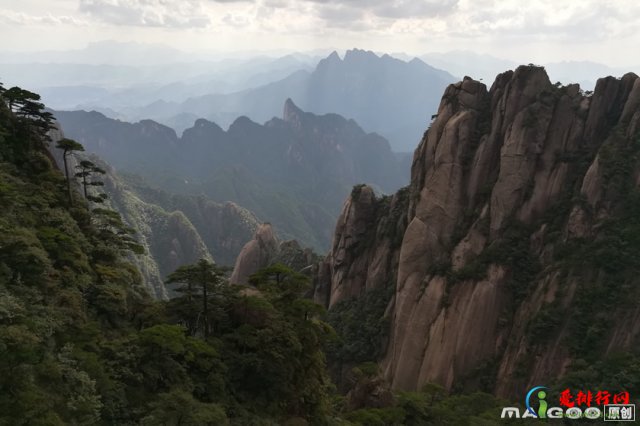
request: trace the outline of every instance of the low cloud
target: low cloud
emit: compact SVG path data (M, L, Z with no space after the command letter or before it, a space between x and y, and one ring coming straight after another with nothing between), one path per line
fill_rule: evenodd
M483 36L534 37L544 40L548 39L590 41L615 37L630 34L640 26L636 18L640 12L640 7L635 0L616 0L608 2L602 2L595 0L584 0L580 2L553 2L549 0L538 0L526 2L507 0L503 1L481 0L472 1L466 0L461 13L455 17L456 22L453 28L459 29L460 33L452 33L472 37Z
M157 27L194 28L211 26L213 16L220 25L236 28L260 28L265 31L275 28L291 31L298 21L307 23L316 32L342 30L363 33L372 31L390 34L398 30L420 36L428 33L433 37L442 36L450 38L472 39L479 37L498 39L516 37L531 37L541 40L559 40L572 39L595 40L630 35L639 30L640 23L634 19L640 12L640 5L634 0L612 0L606 3L596 0L583 0L579 2L558 2L554 0L531 0L524 2L520 0L79 0L79 10L95 20L117 25Z
M329 28L340 28L353 31L363 31L381 29L389 26L392 21L410 19L433 19L450 15L457 9L459 0L299 0L295 1L277 0L261 0L264 7L287 9L303 9L322 22Z
M328 27L356 31L377 30L394 27L410 27L420 31L436 32L455 38L473 38L481 36L494 38L509 37L531 37L543 40L566 40L570 39L599 40L631 35L640 30L640 22L636 19L640 12L640 3L634 0L613 0L606 2L595 0L583 0L579 2L558 2L554 0L532 0L524 2L520 0L247 0L260 2L263 6L291 10L300 9L307 4L310 14Z
M21 26L34 25L68 25L83 26L88 24L85 20L79 19L72 16L62 15L54 15L50 14L42 15L33 15L25 13L6 10L0 10L0 22L9 25L17 25Z
M442 16L452 13L457 7L459 0L306 0L318 4L322 8L323 6L334 7L340 7L344 9L350 9L364 14L368 14L379 17L397 19Z
M401 1L384 2L378 7L373 9L374 14L381 17L401 19L406 18L435 17L440 17L449 15L455 12L459 2L458 0L422 1L400 0Z
M199 0L80 0L79 10L97 20L116 25L121 25L155 27L196 28L206 27L210 25L211 19L205 12Z

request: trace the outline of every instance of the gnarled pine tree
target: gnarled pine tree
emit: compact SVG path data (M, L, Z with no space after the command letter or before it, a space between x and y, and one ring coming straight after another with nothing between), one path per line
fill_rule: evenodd
M56 148L63 150L63 159L67 183L67 187L68 199L70 205L73 204L71 187L71 183L69 174L67 157L76 151L84 151L84 147L79 143L72 139L64 138L57 143Z
M88 192L88 186L104 186L104 182L93 179L88 180L88 178L92 178L97 174L106 174L105 170L99 167L89 160L82 160L76 167L79 171L75 173L75 177L82 179L83 191L85 199L97 203L103 203L107 196L106 194L102 193L95 195L90 195Z

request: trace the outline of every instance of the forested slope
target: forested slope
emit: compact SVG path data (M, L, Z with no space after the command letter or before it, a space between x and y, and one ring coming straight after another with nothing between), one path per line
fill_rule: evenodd
M14 425L29 424L213 424L265 424L278 423L292 417L307 418L315 423L326 421L328 411L327 384L321 346L331 329L300 312L297 296L305 282L286 270L275 282L267 271L253 283L266 286L262 297L241 295L239 286L229 287L220 273L207 285L208 294L184 276L173 277L179 288L189 281L189 292L168 302L153 301L142 286L140 274L123 256L139 249L116 213L84 199L72 186L69 198L64 174L54 166L46 148L51 119L34 93L3 90L0 106L0 271L0 423ZM197 266L219 271L217 267L205 261Z

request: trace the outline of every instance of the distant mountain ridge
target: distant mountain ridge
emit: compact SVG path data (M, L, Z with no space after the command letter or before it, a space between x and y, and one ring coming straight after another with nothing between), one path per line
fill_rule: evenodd
M346 119L336 114L316 115L302 111L290 99L284 103L283 118L274 118L262 125L241 116L225 131L215 123L200 119L180 137L171 129L148 119L133 124L111 119L97 112L55 112L56 116L68 136L80 141L89 152L95 153L123 172L140 175L152 185L177 194L205 195L215 201L233 201L255 213L260 220L272 222L283 239L298 239L303 245L326 251L331 241L332 230L341 205L354 184L367 182L382 192L394 191L408 182L408 170L402 170L407 159L400 159L392 152L387 140L374 133L366 133L355 121Z
M431 114L435 113L441 92L457 78L446 72L432 67L417 58L407 62L385 55L379 56L372 52L356 49L347 51L342 59L335 51L326 58L320 61L313 72L300 70L281 80L252 89L229 94L211 94L191 98L181 103L151 104L134 112L139 117L149 117L162 122L169 122L173 116L186 113L206 118L212 118L224 127L229 123L227 117L245 115L256 121L264 121L276 114L285 99L292 98L302 109L315 113L336 113L355 120L366 129L377 132L389 140L394 151L409 151L414 149Z
M7 84L35 88L49 107L56 109L114 110L113 117L137 118L136 109L148 105L166 102L182 102L189 98L209 93L232 93L268 84L282 79L297 71L305 70L312 71L321 57L298 54L291 54L279 57L259 56L248 58L211 58L201 59L183 53L175 55L171 49L162 55L162 50L127 49L114 53L120 46L115 45L102 55L93 49L87 57L75 52L51 52L42 56L28 55L21 60L9 54L0 55L0 75ZM187 122L168 122L180 131L192 125L196 117Z

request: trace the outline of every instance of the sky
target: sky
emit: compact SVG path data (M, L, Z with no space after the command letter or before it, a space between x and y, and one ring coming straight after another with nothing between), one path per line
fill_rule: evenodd
M637 54L640 43L640 2L635 0L298 0L0 0L0 51L78 50L91 42L106 40L164 44L187 51L235 52L240 51L308 51L318 49L345 49L355 47L390 53L401 52L413 55L454 50L470 50L520 62L544 63L567 60L588 60L618 67L638 64Z

